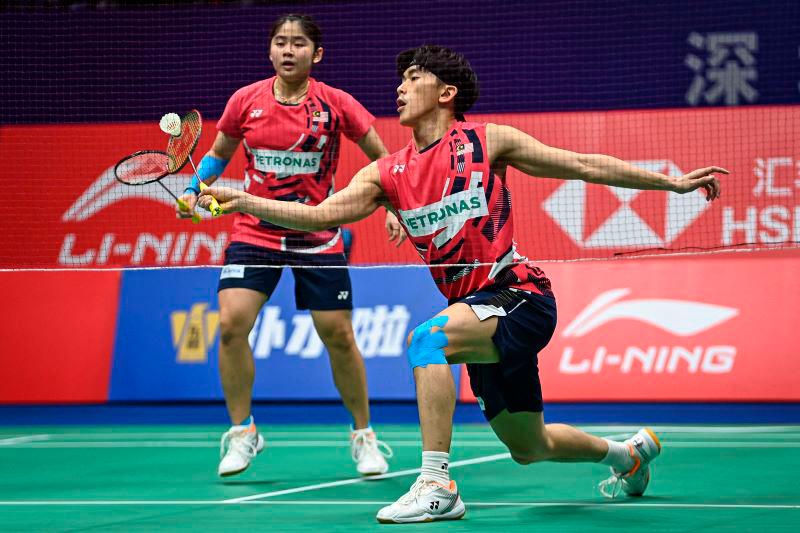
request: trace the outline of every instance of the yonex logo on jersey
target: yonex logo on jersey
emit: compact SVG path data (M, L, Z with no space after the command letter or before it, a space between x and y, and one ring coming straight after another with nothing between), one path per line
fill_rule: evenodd
M347 300L347 299L349 295L349 291L339 291L338 296L338 300Z
M392 173L394 175L396 175L405 171L406 165L404 164L398 164L393 166Z
M318 172L320 163L322 156L322 152L295 152L275 150L251 149L254 167L261 172L266 172L275 173L284 176L299 174L308 174Z
M445 227L445 230L434 238L434 244L439 248L456 235L468 219L489 215L485 196L482 188L465 190L445 197L438 202L415 209L399 211L403 222L411 235L417 237L432 234Z
M251 111L249 115L252 118L257 118L261 116L263 112L263 109L255 109Z

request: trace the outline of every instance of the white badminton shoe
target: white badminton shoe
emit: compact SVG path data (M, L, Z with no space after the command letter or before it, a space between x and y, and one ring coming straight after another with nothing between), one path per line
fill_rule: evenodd
M357 470L359 474L367 476L385 474L389 469L386 458L391 458L393 454L392 450L385 442L378 440L374 432L371 428L351 430L351 453L353 461L357 464Z
M420 475L407 493L402 496L394 503L381 509L376 516L379 523L403 523L428 522L442 520L456 520L462 518L465 513L465 506L458 491L455 481L450 480L449 487L433 481L426 481Z
M599 484L599 488L602 494L609 498L615 498L621 490L629 496L639 496L643 495L650 481L650 463L661 453L661 444L655 433L650 428L642 428L634 436L624 441L634 461L634 465L628 472L619 472L612 467L610 477Z
M222 477L237 475L248 468L253 458L265 448L265 438L257 431L255 423L251 422L248 426L239 425L233 426L222 436L220 444L220 454L221 460L218 467L218 475Z

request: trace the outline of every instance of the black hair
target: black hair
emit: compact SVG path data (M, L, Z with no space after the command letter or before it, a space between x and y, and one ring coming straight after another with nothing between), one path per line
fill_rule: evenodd
M313 50L315 51L322 46L322 32L320 27L311 16L303 14L284 14L277 19L272 26L269 37L271 42L280 29L282 25L288 22L297 22L300 26L303 32L313 43Z
M435 75L446 84L455 86L458 90L455 99L455 118L464 121L463 113L469 110L479 97L479 86L477 78L470 64L463 55L445 47L434 45L424 45L419 47L406 50L397 55L396 62L398 75L402 77L405 71L412 66L416 66Z

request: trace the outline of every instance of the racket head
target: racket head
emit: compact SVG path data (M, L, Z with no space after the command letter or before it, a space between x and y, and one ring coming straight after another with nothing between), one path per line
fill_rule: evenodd
M114 167L114 175L117 180L127 185L137 186L155 182L170 174L172 168L175 164L174 158L166 152L153 150L142 150L129 155L121 159Z
M178 136L170 136L167 148L166 153L172 157L172 165L167 173L175 173L181 170L185 166L198 143L202 132L202 118L198 110L192 110L181 118L181 134Z

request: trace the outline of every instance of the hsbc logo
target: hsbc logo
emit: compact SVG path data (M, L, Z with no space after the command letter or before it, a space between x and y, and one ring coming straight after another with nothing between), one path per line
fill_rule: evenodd
M669 245L710 206L701 191L680 195L663 191L646 191L607 186L588 187L584 181L566 181L543 202L542 208L576 244L585 248L600 248L649 247ZM672 176L682 176L684 172L671 160L643 160L629 162L639 168Z
M565 374L594 374L616 370L622 373L697 373L722 374L731 372L735 363L736 347L728 345L702 345L689 339L714 328L738 315L739 309L714 304L686 300L649 298L645 299L632 298L624 299L633 292L626 287L607 291L599 295L583 309L561 333L562 337L576 339L563 349L558 370ZM590 339L580 340L591 333L596 337L607 324L621 320L638 322L657 329L675 340L671 342L659 342L633 345L623 342L621 346L608 336L597 343L592 343ZM648 333L643 327L640 331L631 332L630 338L645 339Z

